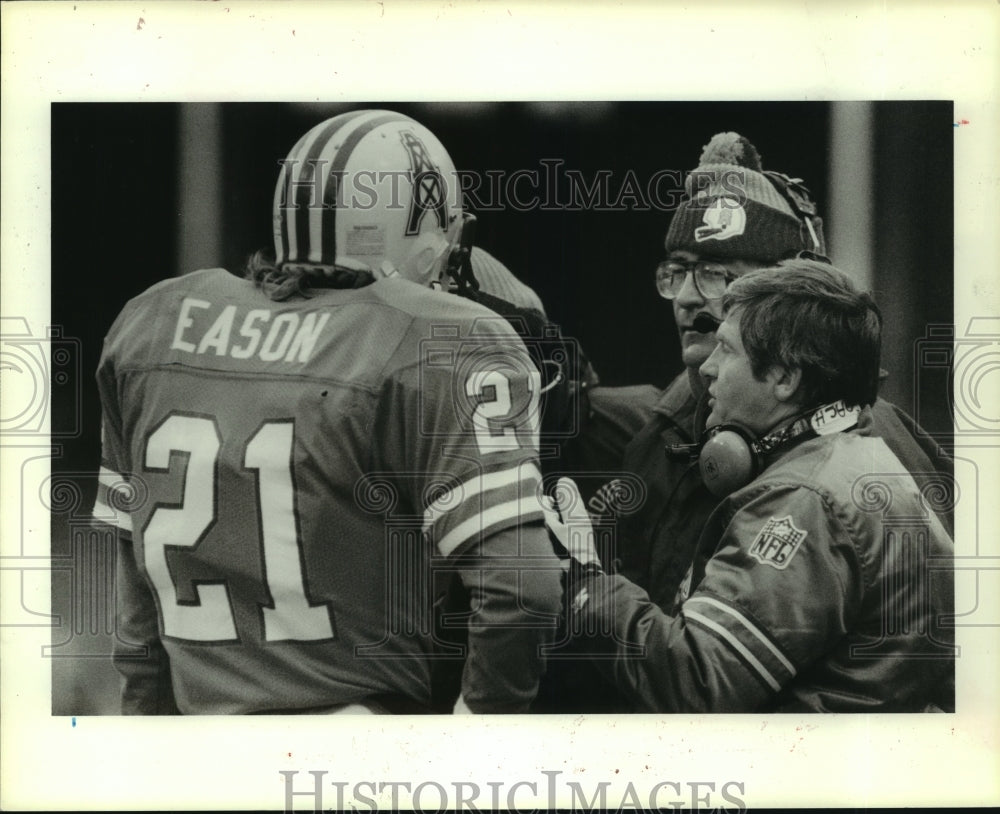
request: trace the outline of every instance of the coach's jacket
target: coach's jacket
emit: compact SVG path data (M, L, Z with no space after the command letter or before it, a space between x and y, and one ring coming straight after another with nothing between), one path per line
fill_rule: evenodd
M678 588L691 562L700 532L718 501L702 483L695 452L689 448L700 439L707 415L706 399L695 399L685 370L667 387L653 409L654 415L626 447L622 469L642 481L646 497L641 505L619 517L614 554L604 557L607 570L616 570L648 591L653 601L669 612ZM882 438L917 483L949 533L954 533L952 516L954 488L953 462L908 415L892 404L879 398L870 411L862 413L861 432Z
M860 712L915 711L953 706L953 631L943 617L953 609L952 540L938 517L928 509L916 483L882 439L870 437L871 409L865 409L859 427L851 432L811 438L778 452L761 475L720 503L702 526L694 562L671 613L664 612L643 589L623 577L589 571L571 587L578 629L613 631L602 640L619 658L597 660L636 711L681 712L821 711Z

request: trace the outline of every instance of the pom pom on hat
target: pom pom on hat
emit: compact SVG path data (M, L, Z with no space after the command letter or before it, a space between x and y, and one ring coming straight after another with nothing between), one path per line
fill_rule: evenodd
M760 155L752 143L746 138L734 132L717 133L704 147L698 164L731 164L745 167L759 172L763 172L762 161Z
M764 263L773 263L803 250L824 253L821 219L813 216L809 223L794 209L782 191L792 184L791 180L777 173L765 173L759 152L747 138L734 131L715 134L702 150L698 167L689 173L685 182L685 196L671 222L665 242L667 251L684 250L719 259L731 258ZM808 200L808 190L797 184L794 190L798 201Z

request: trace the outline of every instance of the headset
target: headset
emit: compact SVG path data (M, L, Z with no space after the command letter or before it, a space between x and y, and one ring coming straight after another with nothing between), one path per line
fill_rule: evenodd
M813 248L796 252L796 256L830 264L831 262L827 255L822 221L808 189L801 178L793 178L777 171L763 170L763 174L789 205L800 221L800 230L804 225Z
M847 405L841 400L799 414L790 424L757 439L747 428L737 424L722 424L706 429L698 443L669 445L666 450L668 456L689 456L698 462L703 482L712 494L721 498L748 484L764 470L767 455L795 439L825 435L848 430L857 425L860 407ZM821 219L809 192L802 180L774 171L763 171L764 174L789 205L807 231L812 247L795 252L797 257L828 263ZM715 333L722 321L707 312L700 312L694 321L693 328L702 333Z
M757 438L747 428L735 423L720 424L707 429L698 443L670 445L666 449L668 456L687 455L697 459L703 482L710 492L717 497L723 498L753 481L765 469L767 456L793 440L828 435L849 430L857 425L861 409L857 406L847 406L842 399L798 414L792 422L773 432Z

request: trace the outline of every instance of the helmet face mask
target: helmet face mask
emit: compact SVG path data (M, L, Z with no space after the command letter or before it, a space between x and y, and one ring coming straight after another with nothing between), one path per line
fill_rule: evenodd
M399 112L366 110L341 114L314 127L301 138L282 163L274 194L273 217L276 265L299 265L369 270L378 278L397 275L426 286L437 282L445 268L451 249L459 240L462 223L461 188L453 162L442 144L427 128Z

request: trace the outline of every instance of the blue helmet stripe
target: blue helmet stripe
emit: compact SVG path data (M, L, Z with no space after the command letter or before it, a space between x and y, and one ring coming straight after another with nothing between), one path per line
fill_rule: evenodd
M360 142L374 129L384 124L397 121L410 122L409 118L397 113L387 113L372 118L361 124L347 137L336 155L330 170L331 177L341 179L350 157ZM323 262L333 264L336 257L336 208L337 184L328 184L323 203L325 208L322 229Z
M368 111L356 111L337 116L322 124L308 151L303 155L303 151L314 131L307 132L297 143L289 154L283 169L284 190L279 202L277 215L280 222L280 252L277 258L278 262L290 260L303 261L307 259L309 239L309 206L313 196L311 183L315 169L315 162L330 139L346 125ZM293 235L296 249L292 252L292 239Z

